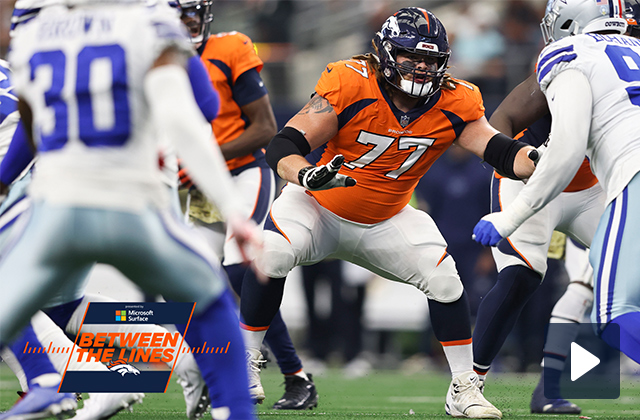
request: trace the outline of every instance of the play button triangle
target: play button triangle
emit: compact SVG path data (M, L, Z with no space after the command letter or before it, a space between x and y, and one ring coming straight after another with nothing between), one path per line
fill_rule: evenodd
M570 375L571 381L575 381L594 368L600 363L600 359L576 343L572 341L570 350L571 352L571 364L570 368L571 370Z

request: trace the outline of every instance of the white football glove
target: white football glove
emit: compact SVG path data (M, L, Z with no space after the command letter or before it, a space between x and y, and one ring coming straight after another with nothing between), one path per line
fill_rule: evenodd
M344 156L339 154L334 157L328 164L320 166L310 166L302 168L298 174L298 179L301 185L310 191L317 191L341 187L350 187L356 185L356 180L348 176L337 173L344 163Z

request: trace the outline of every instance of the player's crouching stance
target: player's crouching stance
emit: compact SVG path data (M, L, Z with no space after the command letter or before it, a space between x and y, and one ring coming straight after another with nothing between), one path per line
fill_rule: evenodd
M266 160L288 184L274 203L265 227L265 247L263 256L257 260L258 269L271 278L270 284L262 285L248 275L244 280L241 310L246 326L243 332L248 349L259 349L268 328L281 303L286 275L294 266L311 264L329 257L350 261L388 279L413 285L427 295L434 332L443 346L453 377L446 399L445 412L458 418L501 418L501 412L485 399L478 387L478 378L472 369L471 331L467 298L452 258L446 251L447 244L429 215L408 205L414 187L436 159L454 142L481 157L507 175L515 178L530 176L534 165L525 155L531 148L498 133L485 119L481 96L476 87L445 74L450 51L444 26L432 13L420 8L404 8L389 18L374 39L375 53L327 65L316 87L316 93L309 102L269 144ZM326 143L326 148L318 166L310 166L304 155Z

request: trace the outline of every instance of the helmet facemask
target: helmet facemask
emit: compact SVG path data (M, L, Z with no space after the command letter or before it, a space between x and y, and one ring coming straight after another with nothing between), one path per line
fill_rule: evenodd
M181 19L190 32L192 43L199 44L203 42L209 37L210 31L210 25L213 20L213 15L210 10L212 4L211 0L180 0L181 14Z
M390 40L382 43L387 62L387 66L383 72L385 79L392 85L411 97L430 97L440 88L440 84L446 70L449 57L449 53L443 53L433 52L429 50L423 50L394 47ZM411 60L402 60L402 63L398 62L398 55L410 56Z

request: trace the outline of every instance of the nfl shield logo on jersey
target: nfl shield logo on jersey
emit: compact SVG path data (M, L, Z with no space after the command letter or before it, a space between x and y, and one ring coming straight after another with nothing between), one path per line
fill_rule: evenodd
M404 129L408 124L409 126L410 118L410 117L406 115L401 116L400 124Z

